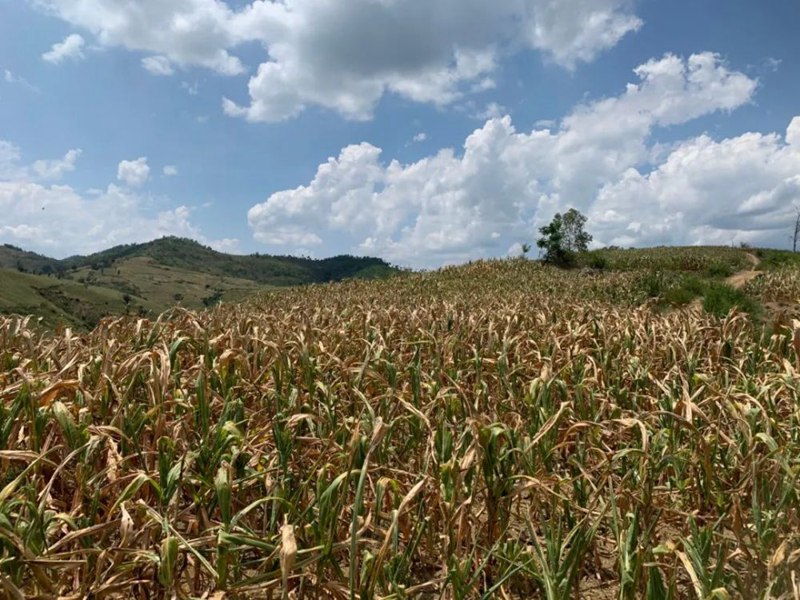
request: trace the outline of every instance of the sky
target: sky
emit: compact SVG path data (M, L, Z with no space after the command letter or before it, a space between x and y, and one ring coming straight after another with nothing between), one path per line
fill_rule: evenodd
M0 0L0 241L59 258L170 235L192 238L222 251L324 257L343 253L378 256L403 267L426 268L518 253L556 213L575 207L586 215L595 246L720 245L741 243L788 248L800 198L800 13L798 0L670 0Z

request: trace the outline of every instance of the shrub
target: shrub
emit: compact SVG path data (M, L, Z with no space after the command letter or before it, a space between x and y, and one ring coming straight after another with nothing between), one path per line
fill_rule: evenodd
M728 277L733 274L731 267L727 264L720 262L714 262L708 267L707 272L709 277L716 277L723 278Z
M591 254L588 259L588 266L595 269L603 270L609 268L609 263L606 257L599 254Z
M699 295L684 287L671 287L663 295L664 302L673 306L681 306L690 303L697 295Z
M714 283L710 285L705 295L703 306L704 310L720 318L726 316L734 306L740 310L752 314L757 313L758 307L756 302L742 291L727 284Z
M664 292L668 287L668 281L666 275L660 271L651 271L642 278L640 282L641 287L648 298L657 298L662 296Z

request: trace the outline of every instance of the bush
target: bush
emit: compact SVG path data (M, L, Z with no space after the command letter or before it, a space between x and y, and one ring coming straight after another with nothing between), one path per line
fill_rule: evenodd
M756 302L742 291L727 284L720 284L716 283L710 285L705 295L703 306L704 310L720 318L724 317L735 307L742 311L752 315L758 311L758 306Z
M606 269L610 266L607 258L599 254L591 254L588 259L588 266L595 269L602 270Z
M707 271L708 277L714 277L723 278L731 276L733 274L732 269L729 265L719 262L714 262L708 267Z
M661 276L660 280L654 279L649 283L652 287L651 292L656 291L660 286L661 290L659 294L664 303L673 306L679 306L686 305L699 296L703 296L706 292L707 288L707 283L701 278L695 275L682 275L675 281L665 276Z
M685 287L674 287L667 290L663 295L664 302L672 306L680 306L688 304L698 295Z

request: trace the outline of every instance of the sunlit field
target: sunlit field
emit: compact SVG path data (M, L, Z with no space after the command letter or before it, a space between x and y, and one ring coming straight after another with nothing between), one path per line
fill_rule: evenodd
M41 331L33 319L0 317L0 598L407 598L800 599L800 324L790 312L754 317L734 309L722 318L694 309L664 307L650 291L654 268L703 271L722 262L734 271L748 265L743 251L687 250L653 267L653 258L608 254L605 267L562 271L525 260L486 262L376 282L348 282L276 292L202 313L175 309L156 320L108 318L89 334ZM797 270L764 274L746 288L763 302L797 303L800 292Z

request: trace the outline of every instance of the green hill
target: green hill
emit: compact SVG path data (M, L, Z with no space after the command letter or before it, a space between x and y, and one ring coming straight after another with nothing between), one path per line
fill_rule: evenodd
M190 308L202 308L223 301L235 301L266 289L358 278L382 278L398 271L380 258L340 256L319 260L286 256L252 255L240 256L221 253L188 239L168 237L146 243L123 245L86 256L74 256L61 260L50 258L9 245L0 246L0 313L32 314L48 325L64 324L86 328L94 326L102 316L128 313L152 315L178 304Z

